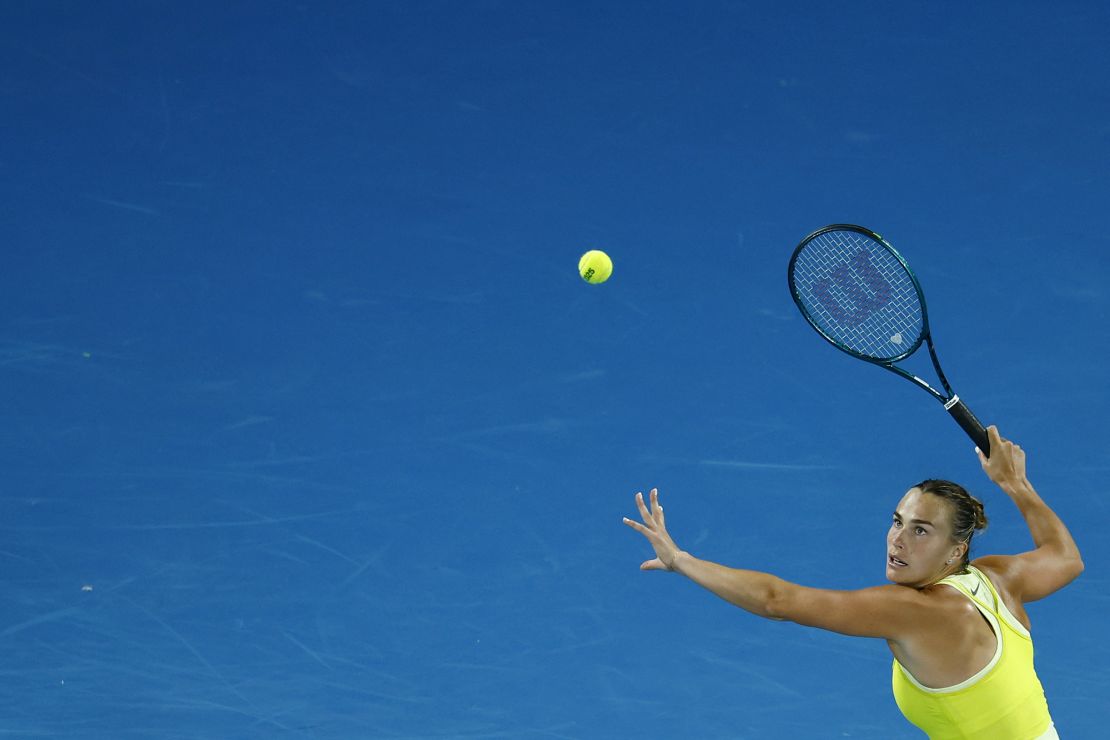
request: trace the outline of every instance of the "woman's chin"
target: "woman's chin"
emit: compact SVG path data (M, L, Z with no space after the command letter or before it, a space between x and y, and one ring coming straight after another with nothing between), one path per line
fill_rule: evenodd
M887 566L885 575L888 581L897 585L908 585L912 580L905 571L905 569L892 566Z

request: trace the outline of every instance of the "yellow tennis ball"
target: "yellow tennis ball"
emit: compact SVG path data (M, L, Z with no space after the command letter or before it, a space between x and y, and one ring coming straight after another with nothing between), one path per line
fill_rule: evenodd
M613 265L611 259L603 250L591 250L583 254L579 262L579 272L583 280L591 284L599 284L604 282L612 275Z

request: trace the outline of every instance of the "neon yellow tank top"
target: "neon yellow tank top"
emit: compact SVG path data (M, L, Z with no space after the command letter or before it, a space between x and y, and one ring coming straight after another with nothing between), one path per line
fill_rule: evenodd
M895 701L907 719L926 733L931 740L1035 740L1051 730L1052 723L1042 686L1034 670L1032 641L1029 632L1009 611L988 578L977 568L969 566L968 571L938 581L956 588L974 603L990 624L999 642L993 659L980 671L958 685L940 689L925 688L895 659L892 680Z

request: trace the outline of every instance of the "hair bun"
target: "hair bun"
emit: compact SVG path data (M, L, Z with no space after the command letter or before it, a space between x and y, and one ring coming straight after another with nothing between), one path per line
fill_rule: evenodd
M985 529L989 523L985 511L984 506L980 500L970 495L969 497L972 503L973 511L975 519L974 528L977 531Z

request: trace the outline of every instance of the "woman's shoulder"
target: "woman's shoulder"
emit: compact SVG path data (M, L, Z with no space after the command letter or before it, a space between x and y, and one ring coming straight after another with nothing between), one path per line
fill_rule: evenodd
M971 562L971 566L981 572L1000 595L1004 595L1010 591L1010 580L1014 573L1014 560L1013 556L995 555L986 555L978 558Z
M1014 556L989 555L975 559L971 564L983 573L1010 612L1026 629L1030 629L1030 622L1021 599L1015 592L1010 579L1014 577L1016 561Z

